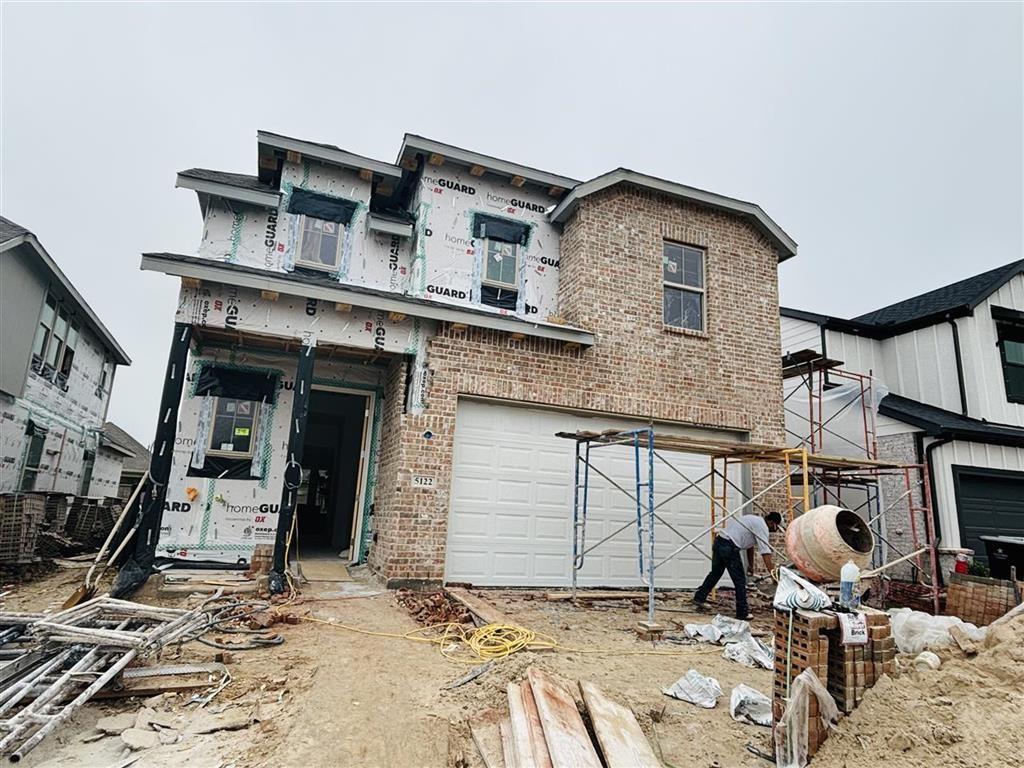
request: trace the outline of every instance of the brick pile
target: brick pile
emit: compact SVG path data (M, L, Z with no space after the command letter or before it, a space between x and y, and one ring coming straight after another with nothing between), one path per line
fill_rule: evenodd
M45 514L44 499L41 495L14 493L0 495L0 562L9 563L28 563L34 560L39 530Z
M1024 594L1024 582L1017 582L1016 587L1012 581L964 574L952 573L949 578L945 614L956 616L967 622L980 626L985 626L1006 613L1021 602L1020 595Z
M773 693L773 720L778 723L784 712L792 679L806 669L811 668L833 697L840 712L849 714L861 703L865 691L885 674L892 675L895 671L896 647L887 615L880 612L866 612L869 638L865 646L842 645L838 618L835 613L797 610L793 615L791 644L787 649L787 640L790 636L790 613L775 610L775 659ZM828 730L820 719L818 701L812 697L808 709L808 751L812 756L827 738Z

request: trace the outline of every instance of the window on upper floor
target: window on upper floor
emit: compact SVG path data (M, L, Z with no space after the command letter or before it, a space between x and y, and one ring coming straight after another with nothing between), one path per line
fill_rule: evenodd
M663 244L663 314L665 326L697 331L705 331L705 253L702 249L666 241Z
M296 266L335 273L340 268L345 232L359 206L357 202L298 188L290 193L288 212L299 216L299 238L295 262Z
M1000 351L1007 401L1014 403L1024 403L1024 326L1011 322L996 322L998 344Z
M505 309L515 309L518 297L518 281L520 245L497 240L485 239L483 244L484 260L484 268L481 280L481 301L486 304Z
M336 271L339 267L344 231L344 226L337 222L327 221L309 216L300 216L301 226L297 262L300 266L329 271Z
M63 388L67 388L67 380L71 373L79 335L79 325L67 307L51 295L47 295L44 305L33 347L32 369L45 379L53 381Z

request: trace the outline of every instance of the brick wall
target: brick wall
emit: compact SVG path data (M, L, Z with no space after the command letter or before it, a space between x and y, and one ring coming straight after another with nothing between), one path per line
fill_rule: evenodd
M748 432L754 442L784 444L777 290L777 252L747 221L622 185L584 199L564 229L560 257L560 312L567 322L595 332L596 344L588 349L537 338L514 339L509 333L476 328L458 330L443 324L427 347L431 377L425 414L402 414L399 393L403 390L397 370L389 383L370 567L390 579L436 580L443 574L456 413L459 395L472 395ZM662 320L662 243L665 238L706 248L707 329L703 334L664 328ZM410 487L413 474L433 475L437 485L429 489ZM754 490L774 475L774 468L754 468Z

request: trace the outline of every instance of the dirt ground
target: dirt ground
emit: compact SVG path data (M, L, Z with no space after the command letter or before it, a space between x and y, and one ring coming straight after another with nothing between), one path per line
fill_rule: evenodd
M502 660L476 680L451 691L442 688L473 667L444 658L437 645L369 634L373 632L403 634L419 628L390 590L370 597L305 599L286 609L297 614L362 629L367 635L316 622L274 626L286 637L283 646L236 653L230 685L199 714L186 696L166 697L153 707L173 718L179 741L142 751L134 766L310 766L450 766L461 756L470 767L482 765L469 737L465 719L488 708L505 705L506 683L521 680L533 664L572 684L581 679L597 682L608 695L630 706L668 766L757 766L765 763L745 750L748 742L768 751L769 729L731 721L727 697L734 684L746 683L769 695L772 673L725 660L720 647L638 641L632 627L645 616L645 608L623 601L581 609L515 591L480 593L522 626L557 639L558 650L522 651ZM117 735L91 741L100 716L141 710L139 700L112 700L87 704L72 723L37 747L21 764L41 768L119 765L125 749ZM56 573L18 588L7 599L8 610L36 610L58 607L82 577L80 568L63 568ZM717 678L726 694L714 710L705 710L660 693L691 668ZM249 727L201 735L188 733L191 718L225 718L254 713L260 721ZM659 620L709 622L711 615L687 612L687 597L659 600ZM215 650L193 643L188 647L187 660L212 660ZM769 628L770 615L763 605L754 627ZM186 597L162 603L187 605Z
M611 697L631 707L667 768L728 768L769 764L746 750L747 743L771 753L770 729L732 721L728 711L729 692L742 682L770 695L772 673L723 659L721 647L638 641L632 627L646 616L644 607L623 600L582 608L517 591L477 591L518 624L556 639L557 650L522 651L500 661L473 682L449 691L443 687L473 667L445 658L437 645L375 634L402 635L419 627L391 593L359 575L341 590L325 585L285 609L310 621L274 627L286 637L282 646L236 653L229 685L201 711L183 694L145 702L172 723L175 741L131 754L139 768L258 766L358 766L379 767L483 766L467 732L466 719L491 707L504 707L506 683L521 680L533 664L574 686L576 680L593 680ZM811 765L832 768L887 764L895 768L943 765L1019 766L1024 703L1024 619L1004 639L969 662L950 658L939 673L910 672L896 681L885 680L869 693L860 709L844 722ZM126 749L118 735L98 739L95 725L100 716L141 710L143 702L123 699L89 703L73 721L31 753L22 764L39 768L126 766ZM10 610L38 610L59 605L81 578L81 568L65 568L14 590L5 607ZM718 679L725 694L709 711L669 697L660 692L692 668ZM712 616L690 612L686 595L658 600L660 622L708 622ZM217 651L193 642L185 651L184 660L211 660ZM771 613L764 601L756 609L754 631L771 631ZM188 596L159 599L165 604L188 605ZM195 733L210 723L235 729ZM353 588L378 594L348 598Z

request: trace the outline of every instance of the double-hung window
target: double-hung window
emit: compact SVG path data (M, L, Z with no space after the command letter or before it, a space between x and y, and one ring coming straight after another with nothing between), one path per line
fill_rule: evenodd
M304 215L300 217L301 229L297 263L301 266L326 271L335 271L339 268L341 252L345 229L341 223Z
M705 331L705 252L697 248L666 241L663 245L663 314L665 325L676 328L698 331Z
M998 344L1000 351L1005 389L1008 402L1015 403L1024 403L1024 325L1012 322L996 322Z
M77 320L73 319L67 307L48 294L44 304L33 347L32 367L34 371L50 381L55 380L61 387L66 386L66 382L71 372L79 335L79 326Z
M530 224L481 213L474 213L473 234L480 244L482 255L482 263L480 273L480 302L500 309L511 310L517 309L520 286L520 275L524 253L530 234Z
M518 270L519 248L517 244L488 239L484 240L485 263L484 275L482 279L482 284L513 291L518 289Z
M260 403L255 401L221 396L215 398L209 434L208 454L231 456L235 458L247 458L252 456Z

